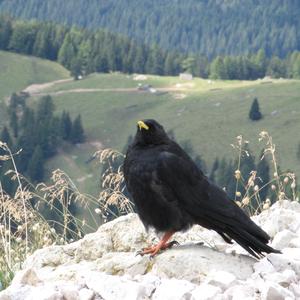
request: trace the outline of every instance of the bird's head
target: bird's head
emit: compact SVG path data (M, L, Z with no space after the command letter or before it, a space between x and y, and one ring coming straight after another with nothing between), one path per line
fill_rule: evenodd
M137 122L137 132L135 138L136 143L142 145L154 145L165 144L169 139L162 125L161 125L156 121L152 119L148 119L144 120L141 120Z

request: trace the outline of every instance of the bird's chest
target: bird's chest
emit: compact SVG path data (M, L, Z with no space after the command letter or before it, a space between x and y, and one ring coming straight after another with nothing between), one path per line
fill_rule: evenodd
M161 182L158 177L157 169L158 167L157 156L152 153L148 154L149 153L145 152L141 155L133 155L132 157L128 157L128 160L125 172L125 178L127 187L129 191L132 196L135 203L138 207L142 205L146 205L153 201L158 197L162 197L159 190Z
M143 156L139 157L136 157L130 161L128 168L127 173L126 179L127 185L130 191L135 192L135 190L144 189L142 190L148 189L153 181L157 178L156 173L156 167L157 163L155 159Z

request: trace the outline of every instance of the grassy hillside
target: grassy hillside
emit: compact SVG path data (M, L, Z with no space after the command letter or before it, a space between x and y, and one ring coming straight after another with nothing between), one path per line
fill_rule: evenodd
M8 52L0 51L0 100L3 101L4 97L9 96L13 92L20 91L29 85L36 83L42 83L59 79L67 78L69 76L69 72L67 70L57 63L41 59L34 57L25 56L12 53Z
M42 83L59 79L67 78L69 76L69 72L59 64L50 61L44 60L38 58L20 55L8 52L0 51L0 123L0 127L6 119L5 107L3 101L14 92L19 92L29 85L37 83Z
M300 139L298 132L300 128L300 81L277 80L272 82L256 81L213 81L198 79L191 81L184 82L175 77L165 77L149 76L146 81L134 81L133 77L120 74L110 74L104 75L94 74L86 78L76 82L63 83L52 86L46 91L52 94L58 111L67 110L74 116L81 113L88 140L86 145L66 149L65 153L55 158L49 163L49 167L59 167L67 170L85 191L95 192L98 181L98 176L91 179L91 175L98 175L98 167L93 164L86 164L85 160L102 144L106 147L112 147L122 151L129 135L134 133L136 129L136 121L143 118L154 118L161 122L167 130L173 130L178 141L190 140L196 152L201 154L210 167L216 156L234 158L235 154L230 144L234 142L237 135L242 134L250 141L250 147L257 156L263 146L257 142L259 131L266 130L272 135L280 161L282 169L290 168L300 174L300 168L296 156L296 149ZM264 118L258 122L253 122L248 119L248 113L254 97L258 98ZM137 91L136 87L139 82L144 84L149 83L155 88L168 88L168 93L165 89L154 93ZM32 101L37 101L38 97L32 97Z

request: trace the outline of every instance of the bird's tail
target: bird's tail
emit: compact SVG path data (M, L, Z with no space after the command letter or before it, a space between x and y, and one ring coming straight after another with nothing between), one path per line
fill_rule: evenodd
M226 230L226 234L252 255L258 259L264 256L263 252L264 253L280 253L282 252L276 249L275 249L268 245L267 244L269 240L269 238L267 234L258 227L259 229L258 235L253 234L253 232L249 232L249 231L240 227L239 228L235 228L231 227ZM259 231L261 231L266 235L262 236L261 237L261 232Z

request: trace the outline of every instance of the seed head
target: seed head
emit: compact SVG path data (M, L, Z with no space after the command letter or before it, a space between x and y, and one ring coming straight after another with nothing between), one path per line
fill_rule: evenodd
M245 206L249 205L250 201L249 197L245 197L244 199L243 197L242 204Z

